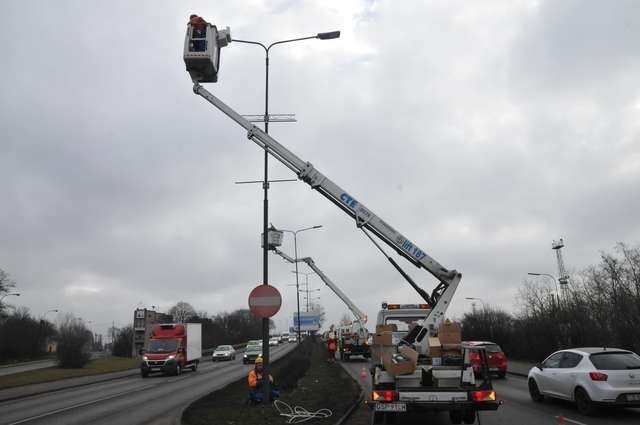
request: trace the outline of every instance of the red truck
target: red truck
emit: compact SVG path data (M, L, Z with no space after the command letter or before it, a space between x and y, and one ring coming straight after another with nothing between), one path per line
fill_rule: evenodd
M195 372L202 354L201 350L201 323L187 323L185 324L162 324L154 325L148 347L143 353L140 368L142 378L146 377L153 372L178 375L186 368L190 368Z

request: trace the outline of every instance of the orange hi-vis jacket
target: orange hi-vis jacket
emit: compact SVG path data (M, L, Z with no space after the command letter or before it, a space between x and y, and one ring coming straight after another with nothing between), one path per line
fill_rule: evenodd
M258 380L262 380L262 373L259 373L254 369L249 372L248 377L248 384L250 389L256 389ZM270 375L269 377L271 382L273 382L273 377Z
M330 340L328 343L328 350L335 351L337 347L336 348L336 344L334 340Z

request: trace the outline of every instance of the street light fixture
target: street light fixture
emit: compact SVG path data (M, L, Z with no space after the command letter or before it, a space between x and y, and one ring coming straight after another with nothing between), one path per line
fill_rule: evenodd
M0 299L0 304L4 299L5 298L9 296L19 296L22 294L18 293L10 293L3 295Z
M297 312L296 321L298 344L301 340L300 321L300 314L299 277L298 264L297 241L297 234L304 231L323 228L322 224L310 227L304 228L293 231L294 230L281 229L277 229L278 231L290 233L294 235L295 270L294 273L296 274L297 306ZM269 244L265 244L266 247Z
M535 276L542 276L550 278L554 283L555 284L556 292L556 299L558 299L559 300L558 283L556 279L553 275L545 273L539 273L529 272L528 275Z

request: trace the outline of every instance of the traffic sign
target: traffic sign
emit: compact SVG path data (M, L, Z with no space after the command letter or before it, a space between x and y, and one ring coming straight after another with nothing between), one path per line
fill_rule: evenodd
M280 293L275 287L268 285L259 285L251 291L249 298L249 303L250 311L255 315L264 318L272 317L274 315L278 312L281 306L282 300Z

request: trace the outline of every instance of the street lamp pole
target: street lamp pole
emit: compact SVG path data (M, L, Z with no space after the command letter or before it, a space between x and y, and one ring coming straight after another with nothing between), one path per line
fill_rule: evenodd
M315 272L311 272L305 273L307 272L303 272L291 271L294 273L299 273L305 275L305 291L308 299L309 295L309 286L308 277L311 275L317 274ZM306 308L307 313L309 310L309 304L307 299Z
M264 123L265 133L268 134L269 120L269 53L270 49L276 45L311 39L317 39L324 40L336 38L340 37L340 31L335 31L331 32L319 33L314 36L304 37L273 42L267 47L262 43L254 41L235 39L232 40L233 42L257 45L263 48L265 52L265 108ZM269 182L268 177L268 160L269 150L265 145L264 160L264 175L263 188L264 192L263 207L263 284L268 285L268 193ZM262 325L262 329L264 372L268 377L269 355L269 318L263 318ZM265 395L269 396L268 387L268 378L265 387Z
M483 316L487 316L489 323L489 327L491 339L493 342L494 338L494 335L492 319L491 315L488 314L489 312L483 299L478 297L465 297L465 299L473 301L480 301L482 305L483 309Z
M299 277L298 264L297 241L297 233L309 230L317 229L322 228L322 224L314 226L296 230L297 231L282 229L277 229L283 232L293 233L294 237L294 250L295 264L296 284L297 308L296 322L298 345L301 341L300 320L300 302Z

